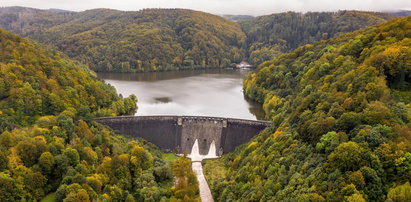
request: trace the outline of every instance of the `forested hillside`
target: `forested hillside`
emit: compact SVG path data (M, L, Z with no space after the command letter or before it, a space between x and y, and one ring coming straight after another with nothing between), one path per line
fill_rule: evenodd
M191 68L226 67L239 62L248 57L249 62L256 65L273 58L281 53L290 51L299 46L321 40L328 39L340 33L349 32L372 25L379 24L396 17L390 14L355 11L343 11L335 13L325 12L316 12L303 14L292 12L274 14L245 20L235 18L240 17L250 18L247 16L229 16L241 21L240 24L214 15L196 11L180 9L148 9L140 11L121 11L105 9L97 9L80 12L56 12L20 7L0 8L0 26L16 33L56 47L70 56L97 71L137 72L144 71L173 70Z
M394 20L388 23L347 34L325 41L303 46L262 64L257 71L249 76L244 83L245 96L262 103L269 119L273 121L273 126L232 154L227 155L221 163L227 169L226 173L220 171L218 176L208 174L212 184L214 197L219 201L403 201L411 201L411 122L411 17Z
M92 72L85 66L73 61L56 51L46 49L16 35L10 33L0 28L0 31L0 132L18 127L31 125L41 116L64 114L68 114L79 119L89 119L88 115L99 116L106 116L132 114L136 111L136 100L135 96L123 99L118 96L114 87L109 86L98 80L94 72Z
M221 17L201 12L182 9L147 9L139 11L121 11L105 9L97 9L80 12L68 12L58 13L49 11L18 7L0 8L0 26L7 29L45 44L53 45L72 58L77 60L97 71L109 71L128 72L185 69L189 68L226 67L235 62L240 62L245 55L246 39L239 24Z
M198 191L195 178L186 179L185 175L190 176L194 175L189 166L181 160L173 165L174 170L182 172L175 178L180 179L173 190L173 173L170 163L162 159L162 155L156 147L144 141L125 138L105 127L91 120L96 116L104 116L134 114L136 109L136 97L122 98L117 95L114 88L96 79L93 72L55 51L47 49L28 40L0 28L0 180L0 201L39 201L49 192L58 201L166 201L170 199L176 201L186 198L198 199Z
M263 16L240 22L244 32L247 36L247 40L249 56L249 61L255 65L257 65L265 61L272 59L282 53L290 51L300 46L322 40L328 39L345 32L350 32L373 25L380 24L397 16L383 13L366 12L358 11L341 11L336 13L330 12L309 12L304 14L293 12L281 13Z

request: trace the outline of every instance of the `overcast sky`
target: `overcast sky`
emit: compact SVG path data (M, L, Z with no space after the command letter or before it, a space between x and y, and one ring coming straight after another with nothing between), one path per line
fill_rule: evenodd
M259 15L289 11L326 11L349 10L359 10L374 11L404 9L411 9L411 0L0 0L0 6L22 6L46 9L47 8L56 8L77 11L81 11L96 8L109 8L121 10L139 10L143 8L186 8L208 12L216 14L236 14Z

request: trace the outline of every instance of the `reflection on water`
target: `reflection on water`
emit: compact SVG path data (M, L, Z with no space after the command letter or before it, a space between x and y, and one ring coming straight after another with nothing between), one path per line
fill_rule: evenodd
M266 120L265 117L265 113L263 109L262 110L262 105L249 99L247 99L244 97L243 97L249 105L249 109L248 107L249 112L255 116L257 120Z
M248 101L244 97L242 91L242 80L249 70L217 69L209 70L172 71L168 72L132 73L99 73L98 76L116 88L118 92L125 96L132 94L136 94L138 99L138 107L137 115L182 115L205 116L213 116L252 119L262 119L264 115L260 104Z
M168 103L172 101L173 100L169 97L158 97L153 99L158 103Z

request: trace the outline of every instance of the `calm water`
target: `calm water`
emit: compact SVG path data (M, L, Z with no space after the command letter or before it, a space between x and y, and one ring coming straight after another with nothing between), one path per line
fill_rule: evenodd
M118 92L125 96L132 94L136 95L138 99L138 106L137 115L178 115L211 116L250 119L262 119L264 115L260 105L256 103L245 100L242 91L242 80L249 70L242 70L224 69L222 70L201 70L181 71L163 72L141 73L99 73L98 76L116 88Z

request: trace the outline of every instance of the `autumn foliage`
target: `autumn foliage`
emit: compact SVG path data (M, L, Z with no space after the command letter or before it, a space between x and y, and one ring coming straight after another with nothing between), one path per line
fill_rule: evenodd
M410 52L411 40L411 17L394 20L385 24L346 34L324 41L299 47L293 51L281 55L260 65L257 71L249 75L244 82L244 92L246 96L263 104L268 119L273 120L273 126L262 133L250 143L224 158L228 170L227 177L214 182L214 196L221 201L240 200L251 201L410 201L411 141L410 117L411 110L409 97L411 93L411 56Z

